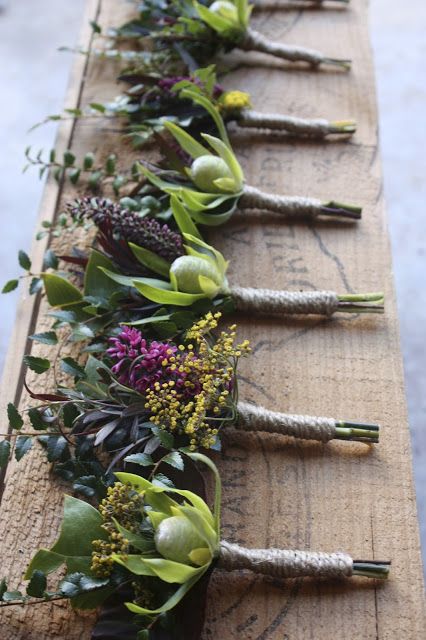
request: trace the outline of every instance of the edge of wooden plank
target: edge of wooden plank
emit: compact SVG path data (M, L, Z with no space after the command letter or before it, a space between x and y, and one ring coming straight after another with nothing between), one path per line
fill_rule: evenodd
M40 294L30 295L27 290L23 290L19 299L15 317L15 322L5 360L3 371L0 382L0 411L4 412L9 401L18 405L22 394L25 372L25 366L22 361L26 351L30 351L31 343L28 337L33 331L37 319L40 302ZM43 190L36 222L35 229L39 228L43 219L52 222L56 218L58 204L63 188L63 181L58 183L49 171ZM77 53L72 64L64 102L65 105L79 106L82 92L85 82L88 63L88 57ZM101 8L101 0L88 0L84 12L77 45L83 48L90 49L93 37L93 31L90 25L91 20L96 20ZM73 119L60 122L53 147L62 154L71 144L75 128L75 123ZM48 234L44 239L38 241L34 239L31 248L32 266L36 272L41 271L44 255L50 239ZM4 467L0 474L0 505L2 498L7 467Z

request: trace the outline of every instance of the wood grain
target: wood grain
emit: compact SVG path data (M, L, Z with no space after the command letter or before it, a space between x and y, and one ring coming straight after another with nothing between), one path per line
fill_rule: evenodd
M239 318L240 334L251 339L255 353L242 366L241 397L277 410L370 421L382 424L381 445L296 443L283 437L228 432L222 454L216 457L224 480L223 535L229 540L253 546L277 546L330 551L345 550L357 558L392 559L391 579L380 587L360 579L338 583L294 580L285 584L248 575L229 575L217 571L210 586L207 618L202 639L293 640L366 639L419 640L425 633L423 584L399 341L378 149L375 89L367 24L368 1L356 0L348 10L270 11L256 13L256 26L273 39L304 44L324 50L332 56L353 58L352 73L304 71L256 54L233 59L242 63L227 79L228 86L250 91L255 109L331 119L356 118L360 127L351 142L302 143L276 136L267 138L252 133L233 138L249 183L269 191L359 203L364 206L363 220L357 225L324 223L290 225L272 217L249 221L235 217L228 226L209 235L231 261L231 282L243 285L296 289L334 289L341 292L386 290L386 317L339 317L332 320L306 319L276 320ZM48 544L56 535L62 509L62 488L48 476L48 465L37 450L19 464L9 464L1 508L2 572L17 582L34 548ZM76 616L65 606L42 605L28 609L10 608L1 613L2 636L11 640L89 639L92 616ZM46 329L45 304L23 300L1 393L1 408L15 396L25 406L28 400L22 390L22 373L19 364L29 328ZM71 106L116 95L114 66L92 61L86 69L80 59L73 76ZM106 156L118 141L105 124L82 123L61 131L62 144L68 141L79 157L93 147ZM68 187L60 192L49 181L41 218L52 218L72 192ZM114 25L130 8L124 1L104 0L98 21ZM101 3L88 1L88 15L95 16ZM43 354L45 347L32 346L35 354ZM41 382L28 375L30 384ZM42 385L52 383L47 374Z

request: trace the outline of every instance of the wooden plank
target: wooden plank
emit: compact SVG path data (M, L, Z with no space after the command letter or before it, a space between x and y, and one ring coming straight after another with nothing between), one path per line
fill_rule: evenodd
M337 57L352 57L355 65L351 74L299 71L256 55L244 57L258 64L242 67L228 78L228 85L249 90L257 110L287 111L296 115L357 118L359 130L351 143L331 142L324 144L265 139L252 133L234 140L249 183L277 193L302 194L364 204L364 218L357 227L332 223L287 225L272 217L251 223L240 217L210 236L231 260L231 281L243 285L283 288L329 288L344 292L386 289L386 316L278 321L240 319L240 333L252 341L255 355L242 365L241 398L254 400L273 409L379 422L384 429L380 446L372 448L359 444L333 443L324 446L265 435L227 434L223 454L216 458L224 478L223 532L227 539L253 546L277 546L332 551L342 549L357 557L393 559L390 582L379 587L357 580L338 583L294 580L285 584L249 576L232 576L217 571L212 581L203 640L212 638L264 640L349 638L355 640L376 638L418 640L425 632L422 572L395 305L382 193L373 74L367 27L368 0L356 0L348 11L274 11L257 14L256 25L271 38L318 47ZM33 549L54 539L60 519L62 489L48 478L48 467L37 452L19 464L11 463L7 473L0 528L3 553L3 572L18 580ZM12 640L66 638L89 639L92 617L77 617L63 606L41 605L27 609L2 611L2 635ZM115 93L114 68L95 62L90 63L86 79L74 80L82 88L82 103L110 97ZM79 124L73 133L72 146L79 156L92 147L107 155L117 140L102 124ZM99 20L103 24L115 24L129 9L126 3L104 0ZM10 400L11 379L21 395L21 383L11 361L1 402ZM47 328L43 302L34 312L38 331ZM14 345L16 362L26 340L21 334ZM55 199L51 199L42 217L54 216ZM72 193L67 187L62 195L61 204ZM89 2L89 11L96 11L97 2ZM32 348L41 355L45 347Z

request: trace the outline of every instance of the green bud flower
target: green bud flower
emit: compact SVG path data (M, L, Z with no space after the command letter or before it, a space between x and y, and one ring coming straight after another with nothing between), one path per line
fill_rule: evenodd
M154 539L157 550L164 558L177 562L184 563L193 562L191 554L194 550L205 548L206 544L196 530L192 523L186 518L179 516L173 516L162 521L158 527Z
M198 189L207 193L220 193L224 191L214 182L221 178L228 178L233 180L233 176L231 171L226 162L221 157L210 155L205 155L197 158L192 164L190 174L192 180Z
M213 282L217 286L218 290L222 287L224 281L224 277L212 262L207 259L195 256L181 256L174 261L170 269L170 275L176 285L176 290L186 293L205 293L200 283L200 276L204 276Z
M224 18L238 23L238 13L236 5L231 2L227 0L216 0L210 5L209 10L212 12Z

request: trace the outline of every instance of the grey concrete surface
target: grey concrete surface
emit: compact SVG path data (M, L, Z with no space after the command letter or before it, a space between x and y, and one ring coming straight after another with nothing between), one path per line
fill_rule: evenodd
M426 146L426 130L424 114L426 107L426 3L422 0L402 4L400 0L371 0L371 28L377 74L382 152L385 182L385 191L393 251L395 276L400 314L401 332L413 449L419 513L423 544L426 550L426 433L424 425L426 414L426 290L424 286L426 274L426 232L425 213L426 191L424 150ZM69 54L57 53L58 46L75 44L85 0L0 0L0 57L2 64L0 171L0 217L2 229L0 247L0 279L2 283L18 273L16 250L29 248L42 187L35 173L21 174L24 146L50 148L54 138L54 126L44 127L29 135L27 129L47 114L59 112L61 108L71 59ZM0 299L0 372L14 318L16 294Z

